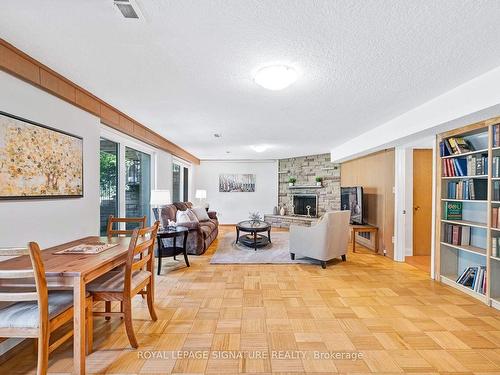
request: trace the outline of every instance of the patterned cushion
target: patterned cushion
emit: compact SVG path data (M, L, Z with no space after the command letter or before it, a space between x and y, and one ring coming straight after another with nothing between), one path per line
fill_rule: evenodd
M87 286L87 290L92 293L93 292L124 292L124 287L125 273L124 270L117 272L109 272L93 281ZM151 272L142 270L135 270L132 275L132 284L131 289L135 289L138 285L151 276Z
M37 328L39 325L39 313L37 301L26 301L24 302L17 302L1 309L0 310L0 328ZM48 303L49 319L52 319L73 306L73 295L72 291L55 291L53 292L49 292L48 299Z

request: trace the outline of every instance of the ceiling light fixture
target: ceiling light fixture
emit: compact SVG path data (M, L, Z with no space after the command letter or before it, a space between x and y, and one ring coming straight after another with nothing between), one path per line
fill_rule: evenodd
M257 84L269 90L278 91L276 90L281 90L289 86L295 82L297 78L297 72L292 68L288 66L282 65L272 65L274 66L269 66L259 69L255 75L254 79Z
M250 148L256 152L258 152L260 153L265 151L270 148L270 146L265 144L260 144L262 145L251 145Z

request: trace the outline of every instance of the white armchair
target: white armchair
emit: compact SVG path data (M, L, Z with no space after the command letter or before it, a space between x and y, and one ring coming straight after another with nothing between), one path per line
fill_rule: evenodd
M346 256L348 244L349 231L350 211L336 211L332 212L327 212L316 225L310 227L294 226L290 226L290 250L291 260L295 259L295 255L298 254L315 259L320 260L322 268L326 268L326 262L334 258L341 257L343 261L346 261Z

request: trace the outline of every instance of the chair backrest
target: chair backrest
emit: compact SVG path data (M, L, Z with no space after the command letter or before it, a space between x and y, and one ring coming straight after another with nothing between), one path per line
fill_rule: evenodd
M159 221L156 221L153 226L139 229L139 227L133 231L129 246L125 268L125 276L124 289L125 293L130 292L132 276L132 272L146 267L146 270L153 273L154 246L159 225Z
M120 236L131 236L134 229L120 229L119 224L122 223L136 223L138 228L143 228L146 226L147 218L146 216L140 217L135 217L121 218L110 215L108 219L107 232L107 237ZM114 223L118 224L117 229L114 229Z
M0 293L0 301L7 302L32 301L38 301L41 329L47 329L48 325L48 294L47 281L45 275L45 270L42 259L39 245L35 242L29 242L28 249L32 265L32 269L24 270L0 270L0 279L6 280L9 284L16 279L23 281L27 279L34 279L35 283L35 291L31 288L4 288Z
M349 237L349 231L350 211L346 210L344 211L331 211L326 213L324 219L327 223L327 245L329 253L340 253L344 254L347 249Z

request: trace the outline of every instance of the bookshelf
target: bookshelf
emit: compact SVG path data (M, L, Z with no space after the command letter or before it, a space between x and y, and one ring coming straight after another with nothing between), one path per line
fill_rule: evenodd
M434 261L436 278L446 285L453 287L493 307L500 309L500 218L500 165L500 126L500 117L490 119L437 135L436 202L436 248Z

